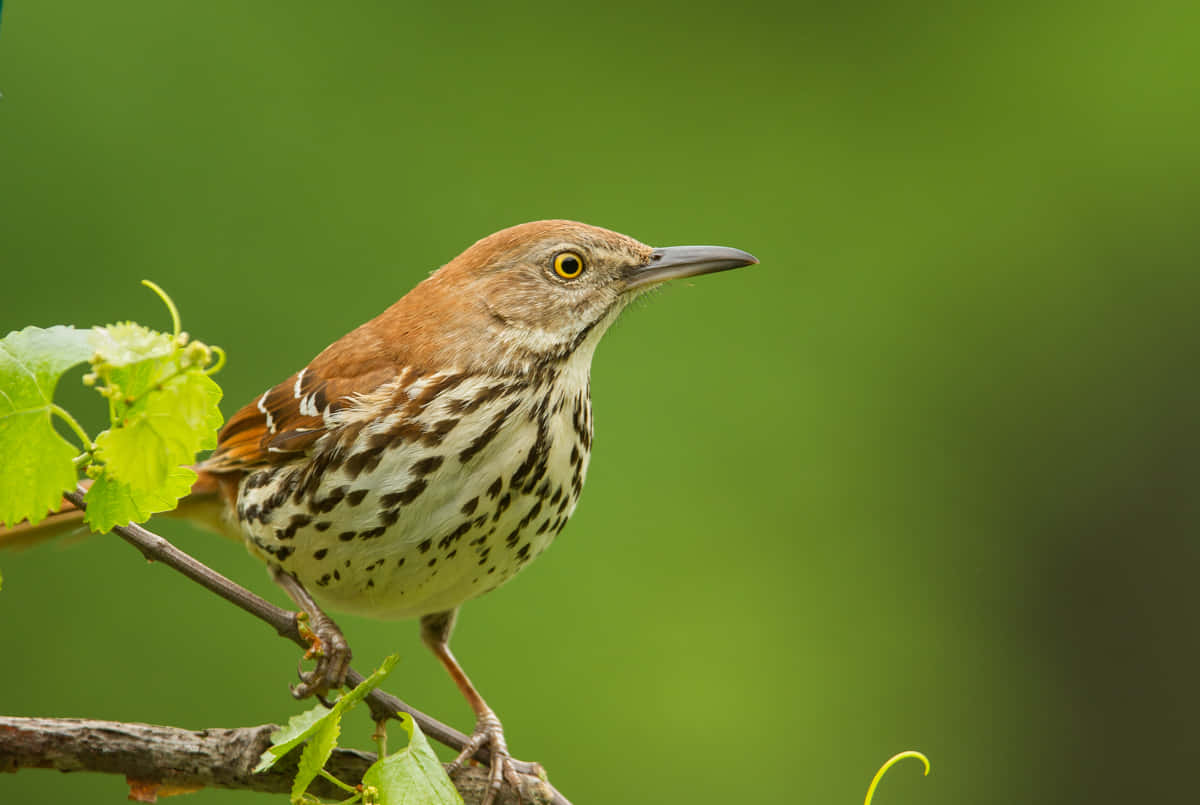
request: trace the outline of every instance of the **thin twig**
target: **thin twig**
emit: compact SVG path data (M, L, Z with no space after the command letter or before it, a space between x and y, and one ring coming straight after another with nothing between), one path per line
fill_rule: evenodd
M281 636L304 648L310 645L300 634L295 613L276 606L200 562L162 537L136 524L125 526L115 526L112 531L139 550L145 558L168 566L272 627ZM409 713L426 735L451 748L461 750L469 739L467 735L414 708L398 698L377 688L366 699L374 720L393 719L398 711ZM540 777L545 773L540 764L513 759L513 766L519 773ZM85 510L84 489L64 494L79 510ZM352 669L347 676L348 685L354 686L362 682L365 676ZM490 763L490 751L482 746L472 757L484 763ZM570 805L569 801L550 785L554 805Z
M0 773L36 768L64 771L86 771L126 775L131 787L131 800L153 801L155 796L206 787L277 793L290 792L300 752L293 752L265 773L252 772L270 741L276 725L194 731L168 726L75 719L25 718L0 716ZM324 767L333 775L355 786L377 756L355 750L337 748ZM510 805L519 801L531 805L549 805L555 802L553 788L537 777L522 775L520 793L506 789L497 805ZM455 784L468 805L481 802L488 787L488 774L481 768L466 768L455 775ZM316 779L308 790L318 796L340 800L345 794L326 780Z

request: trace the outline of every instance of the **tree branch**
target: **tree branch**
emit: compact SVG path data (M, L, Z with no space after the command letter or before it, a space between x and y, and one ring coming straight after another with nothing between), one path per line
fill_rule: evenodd
M53 769L65 772L86 771L125 775L131 787L131 799L154 803L156 795L208 787L280 793L290 792L300 751L294 751L265 773L252 773L277 726L269 725L231 729L187 730L165 726L76 719L19 718L0 716L0 772L13 772L25 768ZM522 774L519 794L506 786L496 805L550 805L557 801L553 787L536 777ZM347 749L336 749L325 767L331 774L352 785L358 785L366 769L376 760L376 755ZM482 802L489 778L484 768L463 768L453 779L466 805ZM344 800L346 793L318 777L309 789L314 795Z
M113 532L139 550L146 559L159 562L175 570L272 627L281 636L307 649L310 644L300 634L295 613L276 606L200 562L162 537L136 524L113 527ZM456 750L461 750L469 740L467 735L414 708L398 698L379 689L375 689L365 699L376 722L393 717L399 711L409 713L428 737ZM513 766L521 775L541 778L545 773L540 764L512 759ZM64 495L80 510L86 509L82 488ZM553 794L552 805L570 805L569 801L549 784L545 784ZM485 764L490 762L490 753L486 746L476 751L473 758ZM347 676L348 685L355 686L362 682L365 676L352 669Z

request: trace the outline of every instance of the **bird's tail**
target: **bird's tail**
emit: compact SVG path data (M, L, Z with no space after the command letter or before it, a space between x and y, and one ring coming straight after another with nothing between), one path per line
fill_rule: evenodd
M89 533L83 521L84 512L64 497L61 507L36 524L23 521L11 527L0 527L0 549L23 549L59 537L71 535L81 537ZM204 529L227 535L233 536L224 518L224 500L221 477L204 470L197 470L198 476L189 495L181 499L177 508L159 515L188 520ZM91 481L85 478L80 485L86 489L91 486Z

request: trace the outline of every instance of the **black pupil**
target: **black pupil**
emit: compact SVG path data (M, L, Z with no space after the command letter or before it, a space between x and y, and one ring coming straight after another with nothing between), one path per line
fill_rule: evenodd
M579 260L575 257L571 256L567 256L562 259L561 264L561 268L564 274L573 275L579 272L580 266Z

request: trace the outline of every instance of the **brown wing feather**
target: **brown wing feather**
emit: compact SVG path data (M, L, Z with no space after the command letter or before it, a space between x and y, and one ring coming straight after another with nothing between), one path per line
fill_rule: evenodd
M395 352L384 348L384 343L371 326L374 321L355 330L326 349L307 367L270 389L234 414L220 432L218 448L203 464L204 469L217 473L242 472L260 466L291 462L306 455L315 442L328 432L326 416L340 410L356 395L368 393L396 377L399 371Z

